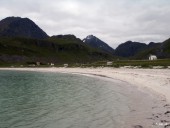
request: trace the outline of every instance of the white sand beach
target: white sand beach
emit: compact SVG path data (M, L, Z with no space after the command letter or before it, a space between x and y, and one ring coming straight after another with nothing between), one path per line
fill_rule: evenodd
M140 107L145 109L146 105L141 106L140 102L141 101L135 101L138 103L133 106L132 112L133 110L135 111L131 114L134 115L134 119L130 119L128 123L129 124L134 124L131 126L126 125L128 126L126 127L143 128L166 128L170 127L170 74L170 69L139 69L117 68L58 68L52 67L54 68L1 68L0 70L12 70L29 71L50 72L69 73L87 75L105 77L122 81L129 83L133 87L137 89L137 94L139 92L138 91L149 92L151 96L153 96L156 100L152 102L154 103L149 103L151 108L150 107L150 112L141 114L137 116L135 115L140 111ZM136 105L139 103L140 105Z

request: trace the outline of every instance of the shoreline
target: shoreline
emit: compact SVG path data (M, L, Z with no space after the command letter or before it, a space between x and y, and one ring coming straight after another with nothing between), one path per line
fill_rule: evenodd
M146 93L150 95L150 97L153 97L155 103L150 103L151 111L152 115L149 116L148 114L144 113L138 117L137 116L134 122L130 119L127 122L129 121L129 124L134 124L132 128L146 128L144 127L164 128L168 127L170 124L170 93L170 70L164 69L138 69L116 68L58 68L52 67L54 68L0 68L0 70L29 71L43 72L64 73L82 75L93 77L105 78L108 80L116 80L124 82L126 82L133 88L134 86L138 94L138 91ZM146 104L141 106L139 105L135 106L135 104L133 109L137 111L130 113L133 115L134 113L134 116L140 112L140 108L139 110L138 107L142 107L146 108Z
M116 80L124 81L129 83L134 86L138 87L140 89L148 89L152 91L161 95L163 99L170 103L170 70L168 69L138 69L120 68L59 68L51 67L49 68L0 68L0 70L6 70L31 71L42 72L67 73L85 75L91 75L95 76L104 77Z

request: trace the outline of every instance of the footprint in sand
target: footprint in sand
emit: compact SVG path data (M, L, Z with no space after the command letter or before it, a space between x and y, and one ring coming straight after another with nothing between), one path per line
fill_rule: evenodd
M143 128L143 126L139 125L135 125L134 128Z

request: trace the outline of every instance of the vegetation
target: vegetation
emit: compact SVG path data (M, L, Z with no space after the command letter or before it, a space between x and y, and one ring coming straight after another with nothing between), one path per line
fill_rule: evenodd
M128 58L126 57L132 57L136 55L137 53L146 49L147 49L148 46L146 44L137 42L128 41L126 42L121 44L117 47L115 51L115 55L124 57Z
M166 67L170 65L169 60L164 60L148 61L142 59L147 59L150 54L154 54L160 59L170 58L170 39L167 40L161 43L156 43L152 42L147 45L143 43L137 42L128 41L124 43L119 45L115 50L102 41L96 37L91 35L84 39L83 41L77 38L73 35L59 35L50 37L40 28L34 22L27 18L13 17L9 17L0 21L0 66L21 66L19 67L28 66L49 66L54 64L61 67L64 63L68 63L70 67L71 66L106 66L106 63L108 60L113 61L112 67L128 66L138 66L143 67L162 66Z
M126 66L131 67L146 68L152 68L154 66L162 66L162 68L168 68L166 67L170 66L170 59L164 59L160 60L152 60L154 61L146 60L121 60L113 61L113 64L109 66L107 66L107 62L105 61L101 61L90 64L85 65L83 66L89 67L93 66L94 67L117 67L115 68L120 67Z
M170 39L169 39L163 42L163 48L164 52L169 53L170 53ZM169 56L170 58L170 55Z
M96 49L90 47L81 42L81 40L76 38L75 39L63 38L50 38L42 40L38 39L21 38L17 37L13 38L7 38L3 37L5 38L0 38L0 65L7 64L27 64L27 62L41 62L45 64L50 63L60 64L65 63L79 63L96 62L94 61L113 59L113 56L109 54Z

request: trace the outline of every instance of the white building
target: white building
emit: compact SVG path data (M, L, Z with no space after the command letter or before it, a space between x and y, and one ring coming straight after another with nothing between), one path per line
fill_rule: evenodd
M149 58L149 60L157 60L157 56L153 55L150 55Z
M113 63L114 62L107 62L107 66L111 66Z
M40 66L40 62L36 62L36 65L39 66Z
M54 63L51 63L50 66L54 66Z
M68 64L64 64L65 69L67 66L68 68Z

